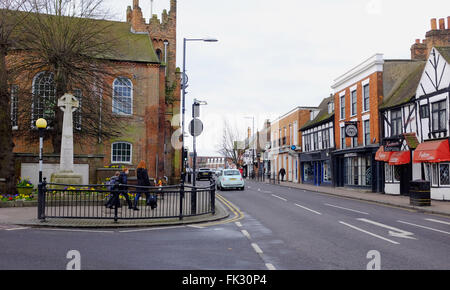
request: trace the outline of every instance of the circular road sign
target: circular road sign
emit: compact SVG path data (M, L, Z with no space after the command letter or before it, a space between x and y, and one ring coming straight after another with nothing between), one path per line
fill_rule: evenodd
M197 137L201 135L203 131L203 123L198 119L194 119L190 122L189 127L189 131L192 136Z

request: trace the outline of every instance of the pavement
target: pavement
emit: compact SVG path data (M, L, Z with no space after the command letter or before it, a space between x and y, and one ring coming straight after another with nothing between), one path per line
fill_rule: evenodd
M114 228L137 227L151 227L170 226L191 224L212 222L227 219L230 215L230 211L220 202L216 202L216 215L211 214L193 217L186 217L182 220L177 219L131 220L119 220L117 223L112 220L66 219L48 219L44 222L37 219L37 207L22 207L0 208L0 224L10 224L22 226L45 227L84 228ZM376 193L346 188L340 188L321 186L316 186L305 184L300 184L289 182L280 182L277 186L293 188L306 191L317 192L351 199L367 201L382 204L403 208L412 209L421 212L450 216L450 202L432 200L430 207L421 207L410 205L409 197Z
M408 209L413 209L419 212L429 213L450 216L450 201L443 201L431 200L431 206L424 207L414 206L410 204L410 198L407 196L392 195L379 193L374 193L369 191L347 188L339 188L323 186L317 186L306 184L300 184L289 182L280 182L280 184L275 184L275 185L292 188L308 191L322 193L352 199L373 202ZM268 181L263 183L269 183Z
M120 228L143 227L154 227L173 226L195 224L205 223L217 221L225 219L230 216L230 212L220 202L216 202L216 213L190 217L185 217L181 220L178 218L130 220L120 220L117 222L111 219L104 220L100 219L74 219L48 218L44 221L37 220L37 207L18 207L0 208L0 225L13 225L29 227L82 228Z

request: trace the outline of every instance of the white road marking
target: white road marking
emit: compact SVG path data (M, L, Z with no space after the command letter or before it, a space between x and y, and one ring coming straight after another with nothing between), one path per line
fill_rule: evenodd
M281 197L274 194L272 194L272 196L284 201L287 202L287 199Z
M19 227L15 228L10 228L4 230L9 231L22 230L29 229L29 227Z
M268 263L265 264L267 269L270 270L276 270L276 269L272 264Z
M239 222L235 222L235 223L238 227L242 227L242 224Z
M450 235L450 232L448 232L441 230L436 229L424 226L411 223L402 221L397 221L400 223L401 223L414 226L421 228L422 228L438 232Z
M450 223L448 222L443 221L434 219L425 219L425 220L433 222L438 223L449 225L450 225Z
M242 234L250 240L251 238L250 233L249 235L248 231L244 230L241 230Z
M187 227L200 229L204 229L204 227L200 226L192 225L188 225Z
M46 228L41 230L50 231L56 231L73 232L82 232L99 233L114 233L114 231L106 231L94 230L90 230L72 229L54 229Z
M392 236L402 238L411 239L416 240L416 238L412 237L413 233L409 232L390 226L380 223L366 219L360 218L361 219L357 219L357 220L365 222L381 227L391 230L388 232L390 236Z
M183 228L186 226L173 226L171 227L164 227L154 228L140 229L132 230L118 231L121 233L141 232L148 231L162 230L169 229Z
M263 254L263 252L259 246L255 243L252 243L251 245L254 249L256 253L261 254Z
M370 215L368 213L360 211L347 208L334 205L329 204L325 204L326 206L333 207L345 210L354 212L366 215Z
M397 242L383 237L372 233L365 230L361 229L357 227L341 221L338 222L340 223L354 229L362 232L372 236L389 242L397 245L401 243L399 243Z
M316 211L303 206L298 204L294 204L297 206L304 209L319 215L322 215L322 213Z

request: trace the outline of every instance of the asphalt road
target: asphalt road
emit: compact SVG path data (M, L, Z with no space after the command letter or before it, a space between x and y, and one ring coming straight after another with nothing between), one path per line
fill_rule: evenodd
M84 270L99 269L196 270L259 270L346 269L365 270L369 264L384 270L395 269L450 269L450 218L425 214L396 208L271 185L248 182L246 191L233 191L217 192L227 201L232 213L228 220L204 225L143 229L91 230L74 230L23 228L11 225L0 225L0 269L45 269L64 270L68 265L73 266L75 256L67 254L72 250L76 250L80 259L75 262Z

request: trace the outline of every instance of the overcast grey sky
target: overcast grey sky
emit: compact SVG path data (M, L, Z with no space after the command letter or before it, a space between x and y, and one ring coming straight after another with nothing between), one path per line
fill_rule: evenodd
M410 59L410 47L417 38L423 39L430 26L430 18L447 18L450 14L450 0L319 0L311 1L289 0L178 0L178 50L177 65L182 68L182 38L214 37L220 40L216 43L189 42L187 52L187 69L190 80L186 106L191 107L193 97L208 101L208 106L202 108L201 118L205 125L205 131L198 139L198 152L202 155L217 155L217 145L220 141L224 118L236 125L243 136L252 122L245 116L255 116L257 128L261 128L265 119L272 120L298 106L318 106L322 99L329 96L333 80L375 53L383 53L386 59ZM125 12L128 5L132 5L132 0L111 0L106 3L118 20L125 21ZM170 0L154 0L154 13L160 17L162 10L170 8ZM139 0L146 20L150 17L150 0ZM190 120L190 110L186 120Z

